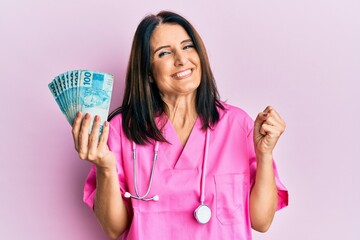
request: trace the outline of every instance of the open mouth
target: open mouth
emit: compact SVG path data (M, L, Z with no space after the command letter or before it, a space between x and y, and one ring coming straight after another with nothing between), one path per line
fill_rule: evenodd
M189 77L192 73L192 69L188 69L180 72L178 72L172 75L171 76L176 79L181 79Z

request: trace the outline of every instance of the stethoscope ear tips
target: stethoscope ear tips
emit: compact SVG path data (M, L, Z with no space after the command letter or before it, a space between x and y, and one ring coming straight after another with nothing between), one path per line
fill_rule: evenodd
M159 196L157 195L155 195L152 199L152 200L157 201L159 200Z
M126 198L130 198L131 196L132 195L128 192L125 192L124 197Z

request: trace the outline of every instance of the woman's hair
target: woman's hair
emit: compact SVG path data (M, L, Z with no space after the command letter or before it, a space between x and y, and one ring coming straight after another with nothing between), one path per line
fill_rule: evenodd
M225 109L221 103L204 44L200 36L191 24L183 17L175 13L167 11L162 11L156 15L148 15L141 21L135 33L132 45L130 57L127 70L125 91L123 101L121 106L113 111L109 116L109 121L116 115L122 113L123 130L127 137L138 144L144 144L148 142L152 139L158 141L167 142L161 131L156 124L155 117L160 116L166 110L166 105L161 98L159 90L155 82L151 80L151 64L150 41L151 36L155 28L161 24L177 24L183 27L193 42L195 48L200 58L201 66L201 81L196 93L196 110L202 122L202 129L205 130L215 125L218 121L220 116L217 108Z

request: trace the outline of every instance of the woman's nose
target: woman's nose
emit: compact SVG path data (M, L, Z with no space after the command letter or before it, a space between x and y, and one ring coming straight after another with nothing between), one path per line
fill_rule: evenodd
M188 59L186 53L179 51L177 53L176 51L175 58L175 66L181 66L185 65L188 61Z

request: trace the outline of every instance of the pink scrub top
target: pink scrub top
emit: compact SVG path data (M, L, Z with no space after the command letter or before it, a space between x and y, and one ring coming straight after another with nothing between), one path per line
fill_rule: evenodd
M159 195L159 201L144 201L133 199L123 198L132 217L131 227L120 237L127 240L144 239L148 240L171 239L228 239L247 240L252 239L249 209L249 199L250 191L255 179L256 163L253 141L253 120L241 109L224 103L225 110L219 109L220 115L220 120L210 132L207 165L205 172L205 204L212 209L212 217L207 224L199 224L194 217L194 211L200 204L201 179L206 131L201 131L201 119L197 119L186 145L183 147L171 122L167 121L162 130L164 136L170 143L160 143L152 187L148 197ZM122 129L122 119L120 114L110 120L110 130L108 142L109 147L116 157L118 176L122 197L127 190L135 196L134 186L132 150L132 143L125 135ZM153 161L154 143L143 146L137 145L137 187L140 195L144 195L147 190ZM84 202L92 208L96 189L96 170L93 166L86 181L84 192ZM288 205L288 192L280 180L274 163L275 174L278 191L278 210ZM163 115L157 120L166 119Z

